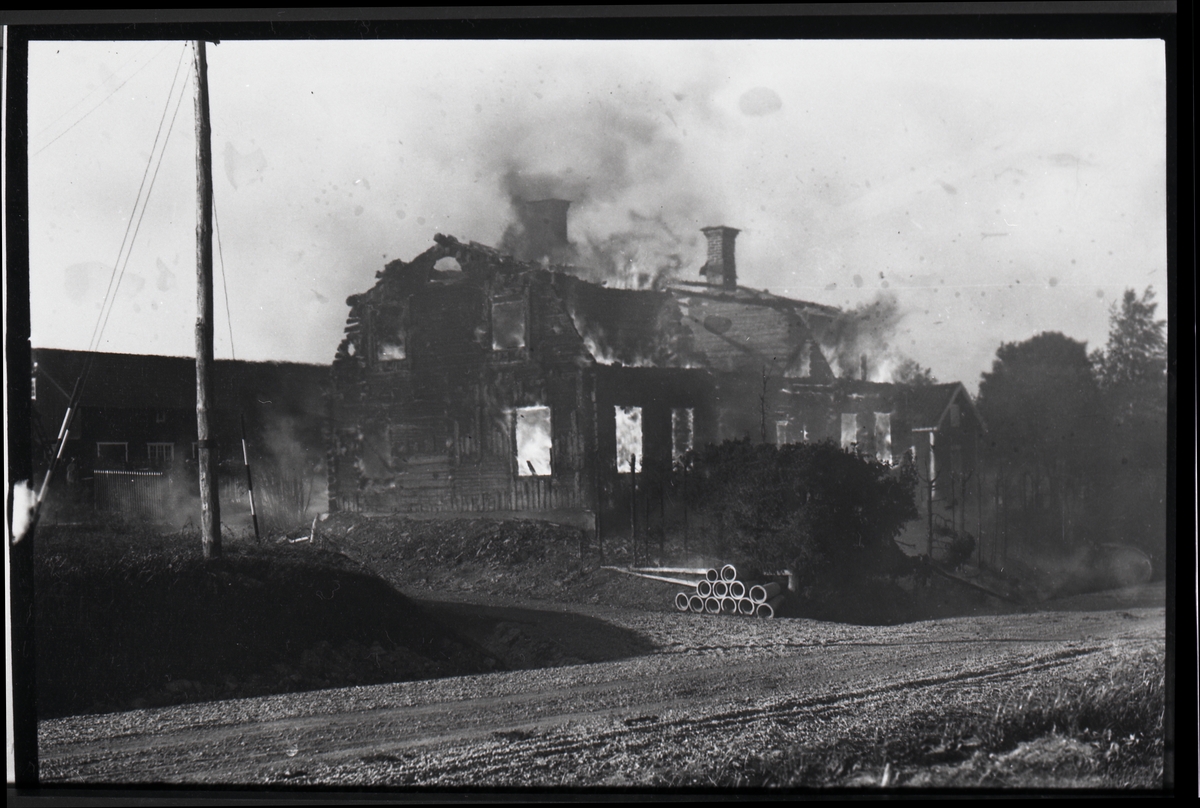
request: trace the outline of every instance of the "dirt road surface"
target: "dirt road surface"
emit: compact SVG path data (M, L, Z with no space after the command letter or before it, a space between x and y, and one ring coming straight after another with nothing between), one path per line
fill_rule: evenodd
M646 636L656 650L640 656L601 663L295 694L51 720L39 725L43 783L250 784L497 787L510 786L640 786L661 784L664 773L703 769L707 764L748 755L771 756L785 749L832 744L845 737L884 738L928 717L994 712L1030 692L1093 676L1121 654L1164 647L1165 611L1161 607L998 615L938 620L892 627L861 627L796 619L758 620L585 607L568 607ZM904 784L904 772L893 772L891 782Z

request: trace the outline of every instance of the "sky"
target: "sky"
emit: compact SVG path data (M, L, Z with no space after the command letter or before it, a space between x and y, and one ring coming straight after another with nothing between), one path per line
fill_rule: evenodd
M1154 288L1167 315L1165 46L1159 40L851 41L226 41L208 48L216 218L216 357L330 363L343 334L349 295L367 290L387 261L412 258L432 245L436 232L495 246L512 220L514 196L570 198L570 237L579 243L617 245L630 269L700 281L705 225L735 226L739 283L777 294L850 309L884 303L895 312L884 340L891 355L912 357L943 381L963 381L973 393L1000 345L1056 330L1096 348L1106 342L1110 307L1126 288ZM31 42L29 54L30 305L33 346L192 356L195 318L195 151L191 44L172 42ZM150 197L135 208L144 176ZM121 277L109 307L105 291Z

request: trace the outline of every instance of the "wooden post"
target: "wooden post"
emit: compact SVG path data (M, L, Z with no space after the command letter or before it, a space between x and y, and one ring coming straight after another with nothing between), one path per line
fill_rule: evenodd
M660 559L664 555L665 549L666 519L665 521L665 492L667 479L660 465L659 492L660 530L659 539Z
M636 455L631 454L630 465L630 516L631 538L633 553L633 560L636 565L638 560L637 547L636 498Z
M254 498L251 470L248 458L244 413L240 420L241 427L243 456L246 474L248 499L251 513L256 542L261 544L261 539Z
M220 508L217 475L217 450L210 431L209 412L213 399L211 369L213 359L212 206L211 146L205 41L196 40L194 65L196 80L195 108L196 118L197 201L197 316L195 332L196 346L198 457L203 555L207 559L221 557Z
M601 481L600 477L599 464L594 462L594 482L596 503L595 514L595 538L599 560L603 565L604 559L604 554L601 522L603 505Z
M599 421L594 376L580 377L587 380L589 385L590 415L592 430L592 451L586 453L585 465L589 463L592 470L595 490L595 536L600 564L604 563L603 533L602 516L605 503L603 495L603 487L608 481L602 479L601 464L600 460ZM619 479L619 456L616 460L617 470L617 479Z
M935 431L931 430L928 434L929 448L929 461L928 465L929 475L927 507L928 513L928 555L932 558L934 546L934 506L935 484L937 472L935 453Z
M646 540L643 548L648 550L648 544L651 533L651 522L653 501L651 493L652 480L648 473L646 468L645 455L643 455L643 462L642 466L643 478L643 486L645 502L645 515L644 524L646 528Z
M688 498L687 474L688 466L686 455L681 461L683 480L683 504L684 528L683 539L684 561L688 559L689 529Z

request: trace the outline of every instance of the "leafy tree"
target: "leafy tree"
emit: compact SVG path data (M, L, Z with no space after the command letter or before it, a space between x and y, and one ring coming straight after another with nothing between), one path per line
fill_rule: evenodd
M999 348L991 371L982 375L977 406L989 429L991 446L1001 451L1001 463L1030 462L1048 464L1065 457L1080 457L1082 449L1088 445L1097 414L1098 390L1085 344L1055 332L1046 332L1020 343L1005 343Z
M1111 309L1109 336L1105 350L1092 353L1092 360L1099 383L1106 393L1125 399L1126 409L1153 402L1157 398L1165 406L1165 391L1167 372L1165 321L1155 319L1157 305L1152 287L1148 287L1139 299L1134 289L1126 289L1119 309L1115 301Z
M991 371L982 375L977 406L988 428L987 447L989 465L1000 474L1004 487L1018 481L1024 490L1033 489L1033 504L1021 495L1022 519L1018 527L1027 539L1043 544L1054 539L1073 543L1075 522L1068 523L1068 513L1077 513L1081 486L1093 472L1101 436L1099 391L1084 343L1055 332L1046 332L1020 343L1004 343L999 349Z
M1102 460L1096 480L1096 515L1108 540L1137 545L1151 555L1160 571L1165 548L1166 534L1165 508L1167 459L1167 367L1165 322L1155 318L1157 306L1152 288L1147 288L1139 298L1134 289L1126 289L1119 307L1115 302L1111 308L1109 337L1105 350L1092 353L1092 361L1100 386L1104 419Z
M691 453L689 460L693 473L689 494L690 505L713 523L725 546L715 548L759 568L791 568L805 584L836 584L904 570L907 559L893 541L907 521L918 517L914 502L915 475L908 469L895 469L844 451L832 442L778 446L741 440L708 447Z

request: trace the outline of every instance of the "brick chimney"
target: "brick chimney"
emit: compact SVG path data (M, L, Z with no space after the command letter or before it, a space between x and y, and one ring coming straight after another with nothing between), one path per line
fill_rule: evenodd
M739 230L724 225L702 228L708 242L707 261L700 271L710 285L719 286L729 289L736 289L737 283L734 243Z
M516 210L525 233L524 246L527 254L519 257L529 260L540 260L544 258L552 258L570 248L567 230L567 212L571 201L556 199L527 201Z

